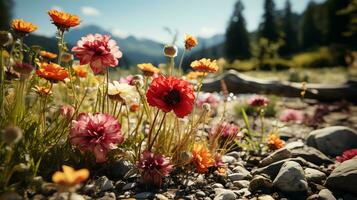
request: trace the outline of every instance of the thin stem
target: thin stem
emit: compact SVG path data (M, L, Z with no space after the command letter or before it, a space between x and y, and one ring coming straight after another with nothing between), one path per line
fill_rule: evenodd
M3 48L0 48L0 116L3 116L5 114L4 111L4 92L5 88L4 86L5 72L4 63L3 52Z
M148 134L148 145L150 145L152 136L152 134L155 124L157 118L159 113L159 108L156 113L153 121L151 125L150 130Z
M171 76L173 75L174 65L174 57L170 57L169 73L170 77Z
M182 70L182 66L184 58L186 51L186 49L185 49L182 54L179 65L179 76L181 76L183 71Z
M58 58L58 62L57 62L60 66L61 64L61 60L64 48L64 31L60 30L58 30L59 37L58 50L59 48Z
M150 142L149 144L148 151L150 152L152 148L152 147L154 144L160 130L162 126L166 116L166 114L165 112L161 121L158 129L150 145Z

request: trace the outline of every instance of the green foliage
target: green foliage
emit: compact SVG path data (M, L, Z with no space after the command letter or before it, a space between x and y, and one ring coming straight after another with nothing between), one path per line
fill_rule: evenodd
M252 116L257 113L255 108L250 106L247 102L237 102L235 106L234 107L234 112L237 117L244 117L242 114L242 108L248 116ZM275 117L276 113L276 107L277 97L273 96L269 96L269 103L264 109L264 115L267 117Z
M271 41L277 41L279 38L279 31L275 17L275 5L273 0L265 0L264 5L264 10L263 21L261 25L260 26L260 37L266 38Z
M287 0L284 12L283 25L283 33L284 46L283 44L279 52L282 55L289 55L293 53L297 50L298 46L297 36L297 32L294 27L293 14L291 8L291 4L289 0Z
M12 13L13 0L0 0L0 30L5 30L9 28L9 24L11 19Z
M247 59L251 57L250 47L250 43L249 34L246 28L246 23L242 13L244 8L242 3L240 0L236 3L234 12L231 18L230 23L227 29L226 34L225 49L226 47L226 57L227 57L229 61L233 61L235 59Z
M316 4L312 1L311 1L308 6L305 12L304 13L302 24L301 41L301 45L303 49L314 47L321 43L321 39L322 37L320 32L316 24L317 23L314 17L315 10Z
M335 66L337 63L335 57L328 48L324 47L322 47L315 51L306 52L294 55L291 59L291 61L295 67L304 67L304 68L308 67L313 68L324 67Z

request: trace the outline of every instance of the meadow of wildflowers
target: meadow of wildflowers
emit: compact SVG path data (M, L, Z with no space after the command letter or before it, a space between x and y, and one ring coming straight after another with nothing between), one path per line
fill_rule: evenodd
M120 160L124 160L130 163L131 169L135 173L134 180L138 184L158 189L167 187L174 182L181 182L184 186L186 178L201 175L227 179L227 174L231 172L227 158L231 151L241 152L242 159L250 161L255 158L257 162L270 153L283 148L286 143L278 136L283 126L277 125L272 127L266 123L265 111L271 102L266 96L252 96L239 111L240 124L231 118L227 107L233 102L222 82L221 94L203 93L201 89L205 77L214 75L220 70L216 60L204 58L192 62L190 72L184 73L182 68L185 52L195 48L199 41L193 36L186 34L183 40L184 51L176 63L178 48L173 44L166 45L163 50L163 56L167 56L168 62L164 67L159 68L150 63L142 63L137 66L141 74L134 74L114 80L111 75L113 67L120 67L120 60L123 54L119 44L109 36L96 33L83 36L71 50L66 45L66 33L77 27L81 22L78 16L51 9L48 13L50 23L57 27L58 52L49 52L38 46L28 46L23 42L26 37L37 29L36 25L21 19L13 19L10 31L0 31L0 127L1 131L0 150L0 193L14 191L23 196L33 195L42 191L35 184L39 177L45 182L52 182L56 187L56 194L66 193L69 200L76 192L81 193L86 181L94 180L103 169ZM306 121L303 111L288 109L282 112L279 118L281 122L302 124ZM340 163L356 155L355 149L344 153L338 158Z

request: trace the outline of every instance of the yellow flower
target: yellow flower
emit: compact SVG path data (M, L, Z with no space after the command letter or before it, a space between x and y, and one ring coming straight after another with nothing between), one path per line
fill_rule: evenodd
M268 143L267 141L269 149L274 150L279 149L283 147L284 147L285 143L283 140L281 140L277 134L270 134L268 138Z
M205 77L207 74L204 72L196 71L192 71L190 72L186 75L186 78L189 80L195 80L199 78Z
M143 72L145 76L153 76L155 74L161 73L159 72L161 71L150 63L141 63L143 64L139 64L137 65L139 69Z
M55 59L57 56L58 55L50 52L44 51L40 51L40 55L44 58L51 59Z
M204 144L195 144L192 150L192 161L195 166L196 166L197 172L201 173L205 173L208 172L208 168L214 165L215 161L212 155Z
M19 33L26 34L33 32L36 30L37 30L38 27L30 22L27 22L22 19L14 19L11 24L12 29Z
M211 61L210 59L202 58L204 59L194 61L191 63L191 67L195 70L203 72L209 72L213 73L218 71L218 66L216 60Z
M76 65L78 66L74 66L72 67L76 75L76 76L84 78L87 77L87 72L84 66Z
M40 86L35 85L33 89L31 89L40 95L43 96L47 95L51 95L52 94L52 90L51 92L50 88L48 88Z
M77 171L73 169L73 168L69 166L64 165L62 166L63 172L59 171L55 172L52 177L52 181L57 184L65 186L74 186L86 180L89 176L89 171L86 169L81 169Z
M55 10L51 10L47 12L49 13L48 14L51 18L53 22L57 27L59 29L63 31L68 31L69 28L77 26L80 24L80 20L78 16L74 15L68 13Z
M198 42L196 38L191 35L187 34L185 36L185 48L186 50L190 50L194 47L197 46Z

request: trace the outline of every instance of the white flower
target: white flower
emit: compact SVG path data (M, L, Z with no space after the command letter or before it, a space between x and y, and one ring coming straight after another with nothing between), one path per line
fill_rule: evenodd
M125 103L135 102L138 101L138 94L134 86L132 86L126 83L120 83L117 81L113 81L113 83L109 83L108 88L108 94L111 99L124 102Z

